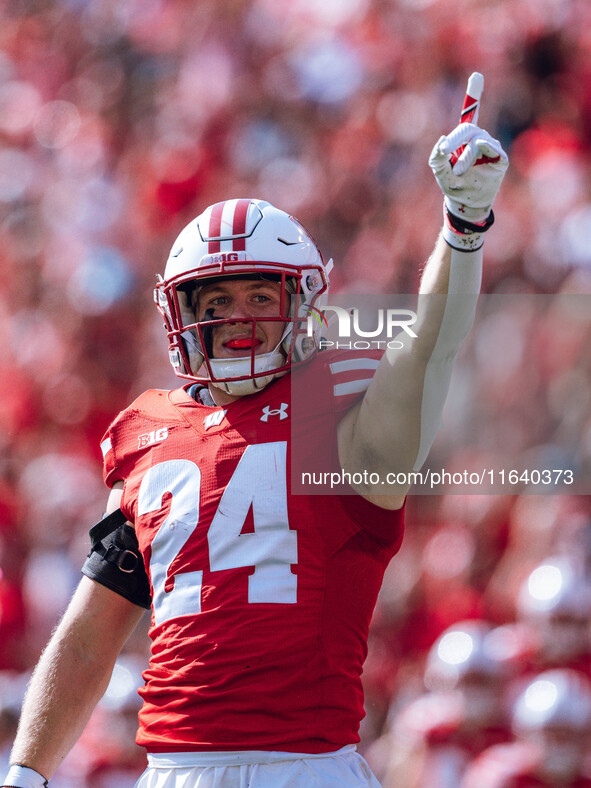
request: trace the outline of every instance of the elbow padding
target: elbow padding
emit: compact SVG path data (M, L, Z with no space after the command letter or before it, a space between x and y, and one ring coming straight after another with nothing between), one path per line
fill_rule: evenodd
M140 552L134 528L127 524L125 515L119 509L106 517L90 529L91 549L81 571L84 575L109 588L135 604L148 610L151 606L151 597L149 583L142 556Z

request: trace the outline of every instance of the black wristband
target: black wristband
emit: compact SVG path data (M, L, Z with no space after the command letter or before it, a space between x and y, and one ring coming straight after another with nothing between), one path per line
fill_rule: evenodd
M481 225L470 222L450 212L446 205L445 205L446 216L451 227L457 232L462 234L483 233L487 231L491 227L495 219L492 208L485 222Z

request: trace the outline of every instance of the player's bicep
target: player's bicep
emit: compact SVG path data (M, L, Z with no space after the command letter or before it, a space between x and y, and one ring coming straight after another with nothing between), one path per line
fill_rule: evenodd
M348 411L339 424L337 430L339 458L340 464L344 470L359 469L366 463L368 472L373 472L375 458L370 449L364 449L355 443L355 435L357 428L357 424L362 408L362 402L359 402ZM380 485L376 488L368 487L353 486L361 497L380 508L390 510L399 510L404 504L408 487L404 486ZM363 458L365 454L366 462Z
M106 516L90 530L91 548L81 572L91 580L106 587L135 605L148 610L151 606L151 593L149 581L135 531L133 527L126 519L120 508L123 484L118 481L112 490L109 497Z
M107 502L106 513L109 514L119 509L123 492L123 482L118 480L113 486L110 492Z
M342 467L356 471L381 472L405 472L411 469L417 454L420 437L420 422L425 370L425 362L419 357L414 357L410 354L401 354L393 362L384 355L363 398L349 410L339 424L338 433L339 456Z

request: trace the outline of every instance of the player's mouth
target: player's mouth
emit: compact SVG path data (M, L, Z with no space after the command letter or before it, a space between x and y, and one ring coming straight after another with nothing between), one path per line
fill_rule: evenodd
M254 343L251 337L242 337L240 338L233 338L223 342L223 347L230 350L249 350L262 344L261 340L255 338Z

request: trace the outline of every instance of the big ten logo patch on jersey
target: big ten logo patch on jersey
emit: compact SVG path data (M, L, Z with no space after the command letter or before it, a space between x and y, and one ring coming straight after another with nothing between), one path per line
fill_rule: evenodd
M282 420L288 417L287 411L288 403L281 403L280 408L273 409L269 406L265 406L262 410L263 415L261 416L260 420L266 422L269 420L269 417L278 416L280 420Z
M226 414L227 410L222 410L220 411L215 411L207 415L204 420L204 429L206 430L214 426L219 426L223 420Z
M150 432L138 436L138 450L146 447L163 441L168 438L168 428L165 427L158 430L154 430Z

